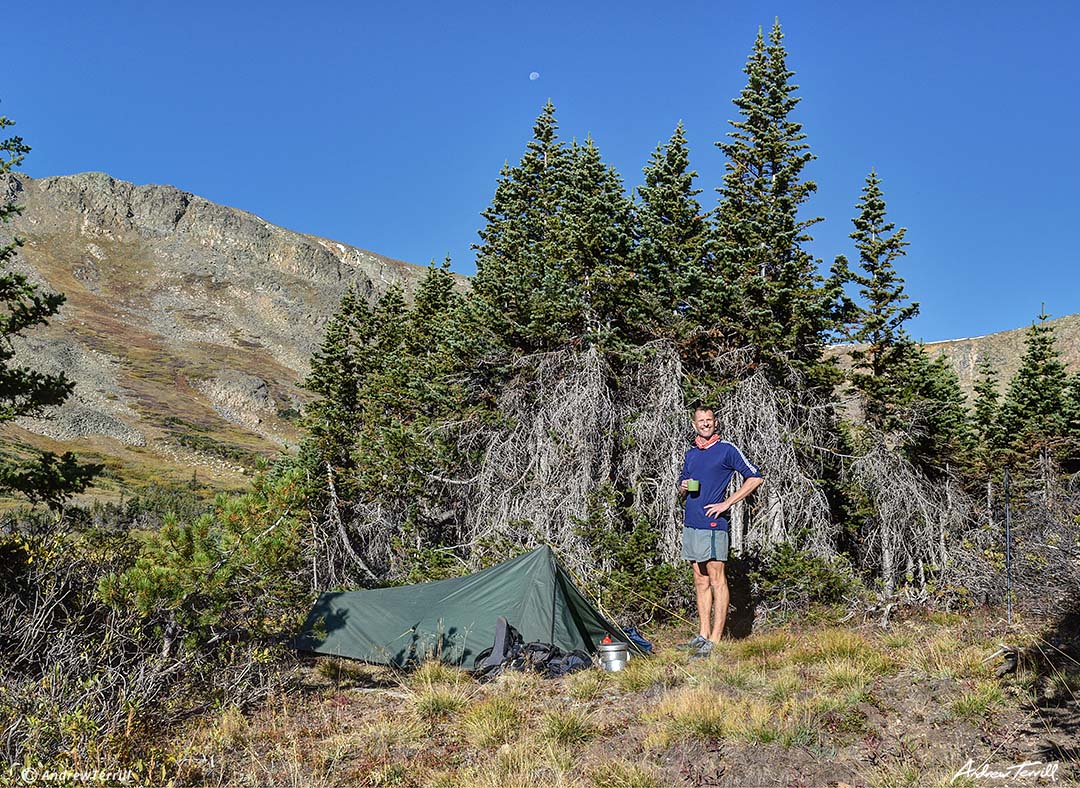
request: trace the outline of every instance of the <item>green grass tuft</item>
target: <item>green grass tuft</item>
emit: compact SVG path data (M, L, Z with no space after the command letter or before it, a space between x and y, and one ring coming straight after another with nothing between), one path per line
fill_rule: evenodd
M971 690L966 692L951 704L950 711L955 718L978 724L990 717L993 712L1005 705L1006 698L1005 693L996 682L980 682Z
M524 719L522 708L514 698L503 695L496 695L469 708L462 717L461 724L469 741L479 747L489 747L505 744L515 739L521 729Z
M574 710L555 710L547 712L543 719L543 738L554 745L569 746L582 743L594 737L599 733L599 729L587 714Z

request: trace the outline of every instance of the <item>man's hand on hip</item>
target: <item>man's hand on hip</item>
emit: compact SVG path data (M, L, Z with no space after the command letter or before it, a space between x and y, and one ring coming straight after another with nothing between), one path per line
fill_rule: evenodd
M710 517L717 517L724 513L732 506L728 501L722 501L722 502L711 504L704 507L705 514Z

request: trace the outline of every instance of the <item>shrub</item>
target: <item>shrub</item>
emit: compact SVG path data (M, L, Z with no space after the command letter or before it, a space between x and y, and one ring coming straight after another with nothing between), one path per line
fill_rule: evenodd
M290 655L281 641L281 632L292 629L306 603L306 587L299 581L299 504L292 479L281 477L272 482L260 477L246 495L218 498L211 513L187 516L196 505L168 517L159 530L129 532L145 505L71 509L62 520L35 510L6 518L6 534L0 540L0 649L6 657L0 664L0 751L10 762L55 765L112 765L157 759L169 728L194 713L210 709L245 708L279 686L285 675L280 669Z
M638 618L649 616L667 617L667 610L683 610L690 602L690 587L685 566L664 561L658 532L640 512L634 511L632 505L622 505L621 500L633 501L633 491L618 492L609 484L605 484L592 495L588 505L588 516L578 522L577 533L599 559L597 575L587 579L587 584L609 592L604 601L609 612L617 617ZM613 511L619 526L612 529L609 520Z
M144 536L133 567L107 575L99 582L99 598L115 608L133 609L160 630L165 654L170 652L174 641L180 638L189 650L227 638L247 639L293 629L307 597L307 589L296 580L300 563L302 498L296 472L272 479L257 477L250 492L236 496L218 495L212 511L186 523L173 516L167 517L160 530Z
M797 548L790 541L773 545L765 555L755 562L757 566L751 572L751 579L758 593L766 603L788 611L805 610L813 604L834 604L842 601L861 587L847 560L840 556L825 558Z

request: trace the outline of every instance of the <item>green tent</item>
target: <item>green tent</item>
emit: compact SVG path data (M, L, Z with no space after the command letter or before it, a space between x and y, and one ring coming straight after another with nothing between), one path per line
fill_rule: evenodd
M468 576L401 587L321 594L293 646L302 650L403 667L432 656L471 669L477 654L493 644L497 618L503 615L527 642L539 641L554 644L565 651L582 650L592 653L607 633L615 636L622 631L599 614L574 584L549 547L544 546L496 566Z

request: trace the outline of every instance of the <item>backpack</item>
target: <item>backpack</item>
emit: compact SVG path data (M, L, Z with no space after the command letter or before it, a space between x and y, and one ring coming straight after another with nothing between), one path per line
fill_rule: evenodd
M509 670L534 670L547 677L558 677L593 665L593 661L588 653L578 650L567 653L555 645L537 641L524 644L520 633L508 623L505 617L498 616L493 646L478 654L474 662L473 676L482 680L489 680Z
M561 676L593 665L592 659L588 653L578 650L567 652L552 644L540 642L527 643L523 648L527 667L538 672L549 678Z
M519 632L509 624L504 616L497 617L495 637L492 647L481 651L474 660L474 676L481 679L492 679L507 670L518 670L524 666L523 639Z

